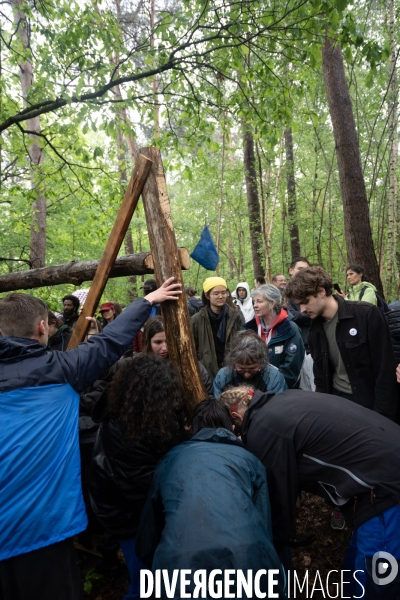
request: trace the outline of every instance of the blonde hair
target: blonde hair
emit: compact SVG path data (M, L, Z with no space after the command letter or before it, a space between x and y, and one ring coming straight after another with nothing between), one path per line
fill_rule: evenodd
M251 400L248 393L250 391L254 392L255 388L250 385L239 385L241 386L234 387L232 386L223 391L218 398L218 401L226 406L230 411L233 406L239 402L243 405L248 406Z

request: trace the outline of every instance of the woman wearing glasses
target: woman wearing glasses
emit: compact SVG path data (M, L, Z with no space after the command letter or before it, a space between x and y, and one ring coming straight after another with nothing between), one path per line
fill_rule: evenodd
M241 318L239 313L226 305L227 284L223 278L217 277L211 277L204 280L202 299L204 306L200 311L191 318L192 329L199 360L207 370L214 378L218 371L223 365L231 341L241 326Z
M221 393L228 387L235 387L250 384L253 388L262 392L269 391L273 391L277 394L282 392L288 388L284 377L276 367L268 364L268 350L266 345L258 336L254 331L239 331L232 343L230 351L225 360L227 366L223 367L218 373L214 381L214 397L218 398Z
M282 307L282 298L280 290L272 284L267 284L256 289L252 294L254 304L255 318L245 324L245 328L255 331L267 346L269 363L277 367L285 379L289 389L299 387L300 373L304 361L305 351L300 330L296 324L288 318L288 311Z

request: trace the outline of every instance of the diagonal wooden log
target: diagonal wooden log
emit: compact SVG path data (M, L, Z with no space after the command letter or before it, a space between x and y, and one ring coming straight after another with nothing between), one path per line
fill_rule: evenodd
M119 251L134 211L136 207L151 166L151 159L139 154L136 160L131 178L113 227L92 283L90 290L72 334L68 349L74 348L84 339L89 323L86 319L87 316L92 316L106 285L109 274Z
M157 148L144 148L139 151L153 163L148 176L142 194L148 232L154 263L154 271L156 280L159 285L169 277L174 276L177 282L183 283L178 252L171 215L171 210L160 152ZM177 301L168 301L161 304L161 308L166 335L170 361L180 370L184 389L184 400L189 415L198 403L207 397L199 370L198 361L192 334L185 295L183 293Z
M93 280L100 261L95 259L90 261L72 261L63 264L0 275L0 293L24 289L31 289L68 283L78 286L84 282ZM150 251L117 257L112 267L108 277L113 278L134 275L154 274L154 262ZM184 271L190 268L190 257L187 248L179 248L181 267Z

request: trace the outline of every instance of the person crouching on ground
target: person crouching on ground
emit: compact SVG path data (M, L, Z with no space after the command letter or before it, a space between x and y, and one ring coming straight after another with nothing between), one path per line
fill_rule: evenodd
M143 562L154 572L158 569L167 570L171 582L174 569L190 569L194 571L204 569L208 574L215 569L226 570L243 570L244 576L250 568L254 577L258 571L275 569L276 584L274 592L279 594L279 598L285 598L285 577L283 569L272 543L269 501L265 471L261 464L232 432L232 425L229 412L225 407L213 400L207 400L198 404L192 417L192 438L171 450L157 467L152 487L142 514L137 540L137 551ZM181 598L179 580L174 593L167 596L165 589L161 586L161 598ZM260 578L261 593L266 596L268 587L266 574ZM231 575L232 583L231 591L236 588L236 577ZM185 589L193 591L193 581ZM249 598L262 597L254 592Z
M131 581L129 591L124 600L139 598L139 572L142 565L135 554L135 539L140 517L153 477L158 462L170 448L184 438L180 379L170 362L154 356L143 355L132 360L128 359L114 377L107 391L94 408L92 414L94 421L101 421L92 456L89 490L92 509L105 530L117 537L124 555L130 574Z
M248 330L243 330L238 332L232 342L230 351L226 358L226 366L219 371L214 381L214 397L217 398L227 386L237 386L249 383L256 389L263 391L271 390L278 394L288 388L284 377L275 366L268 364L268 352L266 344L261 340L255 332Z

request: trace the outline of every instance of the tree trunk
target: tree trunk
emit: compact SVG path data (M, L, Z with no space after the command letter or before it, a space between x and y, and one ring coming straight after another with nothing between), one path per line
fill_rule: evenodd
M378 289L378 293L383 295L382 284L372 238L368 203L362 169L357 135L349 90L345 76L343 59L340 45L333 46L331 40L326 37L322 50L323 70L331 118L333 127L344 213L344 225L347 249L348 262L362 265L371 281Z
M397 243L397 229L398 225L397 220L398 186L397 175L398 140L397 127L397 91L396 58L395 28L394 1L390 0L389 7L389 21L391 52L389 75L388 116L389 140L389 196L388 219L387 242L386 281L387 291L391 292L393 282L399 281L399 274L396 257Z
M152 166L143 189L143 201L150 244L154 259L155 275L156 280L159 285L168 278L174 276L177 282L183 283L179 257L177 248L164 172L159 150L155 148L143 148L140 152L152 161ZM190 415L198 403L207 397L199 369L198 361L193 338L185 294L182 294L178 301L168 301L161 304L161 308L166 335L169 357L171 361L180 372L183 386L185 407Z
M40 167L43 163L43 151L38 142L38 138L33 133L28 136L34 141L28 148L30 160L31 189L35 192L36 198L31 207L30 250L30 261L34 267L43 267L45 264L46 246L46 199L43 192L43 182ZM25 15L20 10L24 0L9 0L14 10L14 22L17 26L17 34L20 40L25 54L29 54L30 46L28 32L28 21ZM28 106L28 94L33 82L33 66L30 59L20 61L20 77L24 107ZM34 132L41 133L40 120L38 116L27 120L27 130Z
M288 220L291 249L291 257L292 261L301 255L299 235L299 230L297 222L297 215L296 192L294 172L294 161L293 142L292 129L291 127L284 132L286 156L287 196L288 194Z
M262 264L263 257L262 240L262 231L260 217L260 207L257 183L257 175L254 148L254 143L252 131L249 127L245 127L243 135L244 149L244 166L246 187L249 217L250 239L251 243L254 277L263 275L264 271Z

